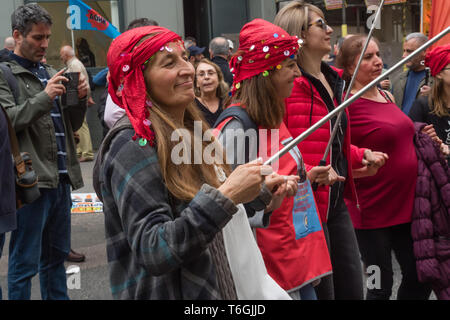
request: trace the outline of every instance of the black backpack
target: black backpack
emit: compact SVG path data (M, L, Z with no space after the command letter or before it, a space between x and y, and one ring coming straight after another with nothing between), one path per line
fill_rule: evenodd
M9 66L3 62L0 62L0 69L2 70L4 79L6 80L9 86L15 100L15 103L18 104L18 98L20 93L18 84L17 80L11 70Z
M253 121L248 114L246 110L238 105L232 105L225 109L219 116L215 123L214 127L216 127L222 122L228 118L232 117L240 121L243 126L244 132L249 129L253 129L258 133L258 127ZM245 142L245 163L247 163L251 160L249 158L250 152L250 141L249 137L246 137ZM257 135L257 151L259 146L259 133Z
M216 127L222 122L227 119L231 117L238 120L242 123L244 132L250 129L256 130L257 134L257 139L256 143L257 147L257 153L259 148L259 134L258 127L248 114L246 110L238 105L231 105L222 112L217 119L214 127ZM244 204L246 211L247 216L250 217L254 216L256 211L263 210L269 204L271 197L267 198L267 195L263 198L259 196L249 203ZM245 142L245 163L248 163L250 160L250 138L246 135Z

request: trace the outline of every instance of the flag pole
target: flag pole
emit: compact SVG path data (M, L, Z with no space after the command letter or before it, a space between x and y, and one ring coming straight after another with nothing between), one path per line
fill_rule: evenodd
M72 47L75 51L75 47L74 34L73 29L71 29L71 37L72 43Z
M348 98L359 70L361 63L363 59L368 46L382 10L385 0L380 0L380 1L375 17L374 21L371 27L368 35L362 50L359 57L357 64L343 100L344 103ZM326 161L333 142L337 133L337 129L341 126L341 120L344 113L344 109L337 117L336 121L329 140L322 158L319 163L319 166L326 166ZM318 187L318 183L313 181L312 187L315 192Z
M401 60L383 74L379 76L360 90L347 100L333 110L308 129L294 139L274 155L264 162L264 165L270 165L281 157L306 138L330 119L338 114L363 95L375 85L377 85L381 80L390 75L397 69L417 55L432 45L450 32L450 26L422 45L409 55Z

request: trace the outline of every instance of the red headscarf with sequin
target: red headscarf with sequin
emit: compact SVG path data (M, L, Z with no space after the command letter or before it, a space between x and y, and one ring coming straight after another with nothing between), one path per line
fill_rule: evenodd
M287 58L297 54L301 40L294 36L290 36L285 30L267 21L260 19L256 19L246 24L241 29L239 40L239 48L230 61L230 70L234 75L234 79L232 89L232 95L240 88L241 81L251 78L261 73L265 74Z
M154 141L154 134L150 128L150 124L148 120L149 113L148 109L151 105L151 102L147 101L146 86L143 74L143 70L147 61L156 53L161 50L164 50L167 43L177 41L182 41L180 36L173 32L165 28L157 26L146 26L129 30L115 38L110 47L107 56L107 63L110 74L110 79L108 91L113 101L119 106L125 109L128 117L136 133L135 138L138 137L148 140L152 145ZM152 35L141 42L138 46L138 43L148 35Z
M428 52L425 59L425 63L430 69L431 74L433 77L437 75L444 68L449 64L450 64L450 44L445 44L447 45L439 46Z

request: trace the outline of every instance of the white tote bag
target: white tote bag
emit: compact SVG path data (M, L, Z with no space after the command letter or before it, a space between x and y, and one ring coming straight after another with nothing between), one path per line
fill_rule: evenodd
M223 229L223 235L225 247L230 267L233 277L239 301L240 300L292 300L288 293L277 284L267 272L261 253L258 247L250 226L248 220L244 206L238 205L239 210L227 224Z

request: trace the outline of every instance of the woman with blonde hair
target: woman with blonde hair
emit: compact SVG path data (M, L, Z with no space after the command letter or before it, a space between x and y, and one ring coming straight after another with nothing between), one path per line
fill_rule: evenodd
M344 196L357 200L353 178L357 175L362 176L376 173L376 169L384 164L385 159L383 154L374 152L368 149L361 149L351 144L347 110L337 125L335 117L299 144L299 148L303 155L309 179L319 185L314 193L327 241L333 268L333 275L324 279L316 289L319 299L363 299L362 271L357 241L350 216L344 201ZM277 14L274 23L284 29L290 34L298 36L303 42L302 50L298 54L297 63L303 75L295 80L292 94L286 100L286 113L283 120L291 134L295 138L326 115L342 102L343 97L344 83L340 76L340 71L327 65L321 58L331 50L330 40L333 29L327 25L322 11L314 5L299 1L292 1ZM318 166L324 154L333 128L339 126L326 161L326 166Z
M203 141L209 126L202 121L199 112L194 104L194 68L190 63L180 36L165 28L154 26L131 29L117 37L112 43L107 56L108 65L111 75L108 90L114 102L126 110L126 115L119 120L105 137L96 160L94 183L97 194L104 202L105 228L111 289L114 299L238 299L238 275L229 268L235 264L230 258L230 237L225 236L231 232L228 225L235 217L245 215L240 204L254 199L259 193L264 181L273 188L284 183L284 179L271 176L270 182L262 176L262 169L271 169L258 161L240 166L232 172L220 156L220 148L215 149L218 153L211 163L203 159L206 147L211 145L220 146L215 140ZM180 143L189 155L186 159L175 151ZM189 142L200 138L200 146ZM201 163L191 161L200 154ZM250 242L240 244L244 249ZM193 128L200 124L200 132ZM180 157L187 161L178 162ZM255 289L257 298L259 287ZM181 139L172 139L178 135Z
M219 119L217 127L221 132L220 138L234 166L254 159L258 156L268 159L293 139L283 122L285 110L284 101L291 93L295 78L301 76L296 61L299 44L298 38L289 35L286 31L271 23L261 19L256 19L243 26L239 38L239 47L230 62L234 76L232 95L226 108ZM313 285L331 273L331 264L324 234L301 154L296 146L291 151L275 161L272 166L277 173L285 176L291 189L278 196L266 207L258 210L257 203L247 204L255 210L255 216L262 215L264 228L256 228L256 238L270 276L295 299L308 300L317 300ZM248 148L236 142L239 138L254 133L250 130L254 128L258 143L249 143ZM250 127L246 128L246 123L253 123Z
M199 109L202 113L209 125L213 127L218 117L223 109L223 100L227 97L229 90L229 86L224 80L223 73L219 67L208 59L204 58L196 65L194 87L196 96L195 101Z

